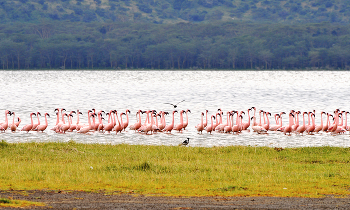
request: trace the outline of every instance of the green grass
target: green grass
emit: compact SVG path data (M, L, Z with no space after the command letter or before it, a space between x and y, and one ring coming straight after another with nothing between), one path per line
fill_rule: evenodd
M5 190L11 189L18 190L44 189L63 190L81 190L90 191L105 190L109 192L119 191L124 194L130 192L151 195L180 196L292 196L301 197L322 197L328 195L343 197L350 196L350 148L323 147L305 148L287 148L283 150L265 147L248 147L238 146L205 148L199 147L157 146L127 145L78 144L73 142L65 143L23 143L9 144L3 141L0 145L0 189Z
M4 198L0 198L0 207L13 207L20 208L32 206L45 206L45 204L38 202L34 202L22 200L15 200Z

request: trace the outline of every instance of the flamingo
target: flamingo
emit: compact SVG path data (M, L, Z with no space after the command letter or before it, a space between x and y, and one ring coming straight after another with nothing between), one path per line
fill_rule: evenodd
M88 125L80 128L78 132L77 130L77 133L81 133L85 134L89 132L92 128L91 121L90 117L94 117L93 113L90 113L91 110L89 110L88 113Z
M270 124L268 116L269 114L271 117L271 113L267 112L264 112L264 114L266 114L267 123L261 126L266 130L269 130L270 126Z
M98 112L96 116L98 117L98 121L100 122L94 124L93 129L94 131L98 131L103 127L102 116L102 111L104 114L104 110L103 112L102 110Z
M230 133L232 131L232 127L231 120L232 114L233 113L229 112L229 116L227 116L231 119L228 119L228 125L224 127L224 133Z
M12 124L9 125L11 126L9 126L12 132L15 132L17 129L17 127L14 121L15 119L15 112L11 112L11 113L13 116L13 120Z
M302 112L298 111L296 112L295 123L292 127L292 131L296 131L296 130L299 126L299 114Z
M310 126L307 127L306 131L308 134L312 134L310 133L314 132L316 126L315 125L315 117L314 113L310 112L309 114L311 118L312 122L310 125Z
M256 118L255 115L256 117L256 107L252 107L252 108L254 111L254 115L253 115L255 118L253 118L255 121L253 122L253 126L257 126L259 124L256 122Z
M183 111L182 109L180 112L180 123L176 125L175 125L173 129L178 131L181 132L182 132L183 126L183 113L185 113L184 109Z
M141 126L141 116L142 110L138 110L138 112L136 114L136 119L138 114L139 116L139 120L134 124L129 126L130 131L131 130L135 130L136 133L136 130L140 128Z
M250 125L250 115L249 110L250 112L253 108L254 107L251 108L247 110L248 116L248 122L244 123L243 123L242 127L243 125L243 130L247 130Z
M234 134L235 132L237 135L240 130L239 117L239 113L236 111L232 111L232 129L231 129L233 133ZM233 118L234 114L237 114L236 120L236 124L234 126L233 122Z
M349 126L347 126L347 114L349 114L349 113L347 110L345 113L345 126L344 124L343 128L348 131L349 130Z
M213 122L213 117L215 120L215 116L213 115L211 115L211 125L206 127L205 130L208 132L206 133L210 133L210 135L213 130L214 125Z
M40 125L39 114L41 116L40 112L37 112L37 116L38 122L37 124L33 124L33 126L31 130L34 131L35 131L37 126Z
M109 111L111 112L107 113L109 115L108 124L104 125L104 131L108 131L106 132L110 133L114 127L114 123L112 117L112 113L115 111L111 110Z
M48 113L46 113L44 114L45 118L45 123L43 126L42 124L37 126L36 130L39 132L39 131L43 132L45 129L46 131L47 125L48 127L47 116L51 117L50 116Z
M153 126L154 120L153 121L153 116L151 116L151 123L144 126L140 128L141 130L139 131L146 133L144 134L148 135L148 132L152 132L150 133L153 134L153 128L154 130ZM154 113L152 110L152 114Z
M303 125L297 127L299 128L296 129L296 133L302 134L306 129L305 120L305 114L309 114L307 112L303 112Z
M74 130L78 130L79 119L79 115L82 114L78 109L77 112L73 111L72 110L70 114L74 113L77 114L77 122L78 123L74 124L73 125L72 118L70 119L71 121L71 125L69 129L66 131L71 132Z
M252 125L252 129L253 131L258 133L259 134L268 132L267 131L267 130L261 126L257 125L253 126ZM255 120L256 117L254 116L252 117L255 122L256 118Z
M279 114L275 114L276 125L271 125L269 128L270 131L277 131L278 129L282 127L282 119ZM281 120L278 120L279 119Z
M327 117L326 122L322 129L323 132L328 132L328 128L330 121L329 120L329 116L332 116L328 113L326 113Z
M82 126L80 123L80 118L79 117L80 113L82 115L84 114L78 110L77 111L77 123L75 124L75 128L78 132ZM73 128L72 129L73 131Z
M325 112L321 112L321 124L316 126L315 125L315 129L314 132L317 133L323 129L323 121L322 114L327 114Z
M208 122L207 113L208 115L208 110L205 110L206 116L206 121L204 123L204 127L207 127Z
M5 110L5 122L1 123L0 124L0 128L1 130L1 126L3 130L7 130L8 126L8 119L7 115L9 114L11 117L11 111L7 110Z
M201 134L204 129L203 118L204 114L202 111L201 116L201 123L194 127L197 129L198 133L200 132Z
M342 132L344 132L344 131L339 125L339 117L341 114L340 115L339 110L338 108L335 112L334 110L335 115L334 122L332 126L327 130L331 131L334 134Z
M294 114L293 116L292 111L289 115L289 124L286 126L285 127L283 131L283 132L286 136L286 133L290 133L288 134L290 135L292 131L293 122L293 120Z
M18 116L17 120L19 121L15 122L16 127L18 127L21 122L21 120Z
M35 113L31 113L30 116L31 120L31 124L28 124L24 126L21 130L22 131L26 131L27 133L31 130L33 126L33 122L32 115L36 115L35 116L37 115Z
M185 129L188 125L188 112L192 113L191 112L188 108L186 111L186 121L183 126L184 131Z
M169 125L165 126L164 131L167 132L171 133L172 129L173 131L174 123L174 114L178 111L174 110L172 113L172 123Z
M166 125L165 118L165 114L168 114L168 112L163 112L162 110L159 114L160 118L160 123L158 127L161 132L165 127Z
M116 135L119 131L120 132L120 134L123 129L123 125L122 127L123 122L122 119L122 115L125 115L125 113L120 113L120 116L121 120L120 122L117 114L117 113L116 111L116 116L118 121L118 125L115 125L114 130L116 131Z
M67 116L67 119L68 123L67 124L63 124L60 128L60 130L64 133L70 128L71 124L71 122L69 118L71 115L71 117L74 115L65 113L64 116Z
M125 130L128 126L129 122L129 118L128 113L130 113L130 110L128 109L127 108L125 113L126 113L127 122L124 122L122 126L123 126L123 130L125 131Z

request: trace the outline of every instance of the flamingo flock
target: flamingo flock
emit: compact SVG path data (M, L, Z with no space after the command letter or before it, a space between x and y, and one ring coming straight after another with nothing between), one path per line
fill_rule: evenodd
M300 111L291 110L288 115L288 124L283 126L282 121L282 116L287 113L283 112L274 114L274 117L276 124L270 124L269 116L271 116L270 112L259 110L259 121L257 121L256 107L252 107L246 111L248 116L247 122L243 122L243 115L245 115L245 111L226 111L226 122L223 123L224 112L219 108L218 111L215 115L211 115L211 124L207 126L207 116L208 110L206 110L206 122L203 122L204 112L201 113L201 122L196 127L198 132L200 133L204 130L206 130L208 134L214 131L225 133L237 134L250 128L255 132L259 134L265 134L271 131L278 132L282 132L286 135L290 135L293 133L300 135L307 134L313 134L321 132L329 132L333 134L341 134L349 131L349 127L347 124L347 115L349 112L336 109L332 114L323 112L320 113L321 124L317 125L315 123L316 110L301 113ZM299 117L302 113L303 122L300 126L299 122ZM326 116L326 120L325 125L323 122L323 115ZM253 117L250 117L250 111L254 111ZM307 116L308 120L306 125L305 116ZM216 122L212 121L216 119Z
M252 107L244 111L239 111L235 110L223 112L220 108L213 114L209 114L208 110L201 112L200 119L195 128L200 135L205 131L210 134L214 133L212 132L238 134L244 131L252 130L258 134L265 134L269 132L281 132L286 135L297 134L295 135L313 134L321 132L328 132L334 134L341 134L350 130L347 124L347 115L349 112L337 109L331 113L320 112L320 124L315 124L316 111L303 112L292 110L287 114L284 112L277 113L273 115L275 123L270 123L271 112L261 110L257 111L256 107ZM130 130L147 135L151 135L158 132L171 133L173 130L181 133L187 129L189 122L189 118L188 114L192 112L188 109L179 111L175 110L170 113L163 111L149 110L143 111L139 109L136 113L136 122L129 125L129 118L130 110L126 109L124 113L116 110L111 110L107 112L101 110L97 111L93 109L87 111L87 119L88 123L84 124L80 123L80 116L84 114L78 110L68 112L62 108L58 108L54 110L56 117L56 124L51 128L54 132L64 134L68 132L75 132L81 134L86 134L94 132L109 133L113 132L118 133L125 132L128 127ZM27 133L31 131L38 132L44 132L48 126L48 122L47 117L51 117L48 112L42 116L40 112L34 112L30 113L30 124L24 125L20 130L18 127L22 120L13 112L5 110L5 122L0 123L0 131L12 130L10 132L22 131ZM285 114L288 119L288 124L283 125L282 118ZM170 124L166 124L165 115L170 115L171 119ZM175 113L179 114L179 122L175 124ZM40 123L40 117L45 117L45 123ZM9 116L13 115L12 123L9 123ZM76 114L76 122L73 122L73 118ZM142 121L142 116L146 117ZM302 117L302 123L299 122ZM246 120L242 119L246 116Z

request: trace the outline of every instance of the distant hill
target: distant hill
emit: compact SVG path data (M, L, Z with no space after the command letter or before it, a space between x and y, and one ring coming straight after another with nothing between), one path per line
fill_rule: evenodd
M332 0L287 0L283 1L279 0L0 0L0 18L2 23L15 22L36 22L44 19L77 22L141 22L156 23L160 24L165 23L192 22L211 22L221 20L237 20L257 22L265 22L267 21L279 23L306 23L331 22L344 24L348 24L350 19L350 3L346 1Z

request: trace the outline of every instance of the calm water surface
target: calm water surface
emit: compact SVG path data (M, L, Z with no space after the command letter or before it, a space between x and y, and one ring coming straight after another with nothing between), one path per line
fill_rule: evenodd
M197 134L195 127L200 121L200 113L207 109L210 115L215 113L219 107L224 111L233 110L246 110L253 106L270 112L274 114L283 111L288 112L292 109L303 111L309 111L316 110L316 124L320 123L320 111L331 112L338 108L342 110L350 111L349 103L350 89L350 72L338 71L334 72L326 71L314 71L310 72L296 71L128 71L2 71L0 76L1 100L1 113L7 109L15 112L22 120L19 129L30 122L29 113L38 111L42 113L48 112L51 116L48 128L52 128L56 123L55 108L64 108L68 111L80 109L83 113L81 123L87 123L87 110L92 109L108 111L115 108L119 112L131 109L130 124L136 123L135 113L139 109L145 110L152 109L172 112L173 106L163 103L175 103L184 100L176 110L190 109L188 129L182 133L174 132L170 134L159 133L152 135L144 135L128 131L121 134L105 134L95 133L88 135L83 135L74 133L64 134L57 134L48 129L43 133L32 132L28 133L20 132L12 133L8 131L0 134L1 138L9 142L39 142L58 141L63 142L71 140L83 143L90 143L164 145L177 145L188 137L192 138L189 145L208 147L216 146L241 145L281 147L321 146L325 145L346 147L350 146L350 139L349 134L334 136L326 133L320 134L299 136L295 135L287 136L280 133L271 132L267 135L261 135L251 132L243 132L239 135L215 133L211 134ZM178 113L175 117L175 125L180 121ZM4 113L0 115L0 121L5 121ZM171 116L166 116L167 125L171 120ZM40 122L45 123L42 116ZM75 115L72 121L77 121ZM286 116L283 123L287 123ZM248 120L246 115L243 120ZM12 122L12 116L8 119Z

